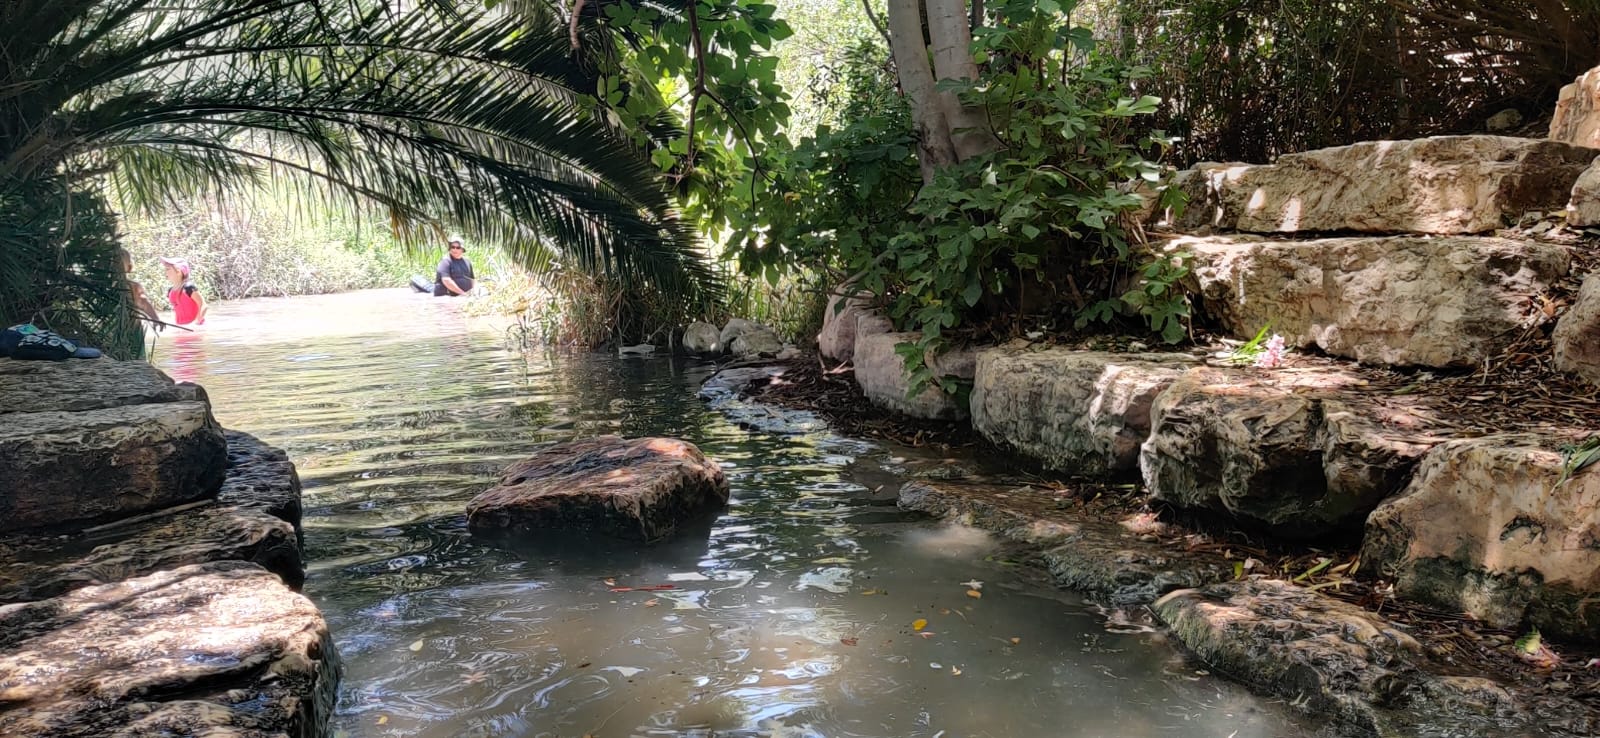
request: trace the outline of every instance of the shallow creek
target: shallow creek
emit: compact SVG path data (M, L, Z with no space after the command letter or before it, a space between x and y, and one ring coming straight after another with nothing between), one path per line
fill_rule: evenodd
M901 478L954 462L978 468L982 460L929 458L918 452L813 432L785 435L740 429L694 396L714 368L705 362L509 352L500 326L461 315L459 303L394 289L327 296L218 303L203 333L160 336L153 361L175 378L205 385L221 422L288 450L305 485L308 593L325 612L345 662L333 736L524 736L977 737L1180 736L1246 738L1310 735L1282 705L1262 700L1187 663L1162 636L1056 589L1012 561L1004 548L984 534L903 514L893 504ZM509 547L472 538L463 523L466 502L493 483L499 469L542 444L605 433L682 436L725 465L733 498L725 513L670 543L642 550L597 540Z

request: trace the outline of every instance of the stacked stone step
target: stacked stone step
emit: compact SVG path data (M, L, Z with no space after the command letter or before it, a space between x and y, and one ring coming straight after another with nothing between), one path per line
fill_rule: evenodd
M1268 325L1290 345L1335 357L1277 373L1216 366L1193 354L1112 354L1033 346L966 349L933 359L945 372L973 379L970 403L931 388L911 399L895 346L916 336L895 333L882 316L853 298L829 313L819 344L828 358L854 362L857 382L874 405L921 418L969 418L983 435L1055 469L1076 474L1141 476L1151 497L1177 508L1215 513L1286 538L1362 537L1364 571L1393 582L1401 595L1510 627L1530 624L1564 637L1599 641L1600 557L1600 465L1566 479L1556 437L1506 434L1460 439L1447 409L1421 395L1372 390L1359 371L1336 360L1425 369L1473 368L1498 355L1539 320L1535 301L1572 275L1572 247L1495 232L1529 212L1566 212L1569 227L1587 227L1600 173L1600 69L1566 90L1549 140L1476 135L1364 143L1285 156L1270 165L1200 165L1178 177L1191 199L1171 248L1191 255L1193 289L1206 316L1242 340ZM1600 385L1600 276L1590 276L1554 330L1557 367Z
M300 537L300 485L293 465L282 451L218 425L202 388L176 383L146 363L103 359L31 363L0 359L0 690L10 703L0 714L0 736L209 735L291 736L319 734L331 710L338 663L328 628L313 603L295 591L305 580Z

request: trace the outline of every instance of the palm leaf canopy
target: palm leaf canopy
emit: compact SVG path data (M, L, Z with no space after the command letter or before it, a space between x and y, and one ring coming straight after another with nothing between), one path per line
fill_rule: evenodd
M322 200L383 209L400 237L415 246L436 237L447 223L506 246L511 254L533 265L549 246L586 271L649 281L660 291L694 303L716 298L721 286L696 249L694 235L680 220L663 177L626 134L584 103L598 76L595 53L574 53L556 8L529 1L490 10L480 1L263 0L6 0L0 11L0 183L61 174L79 180L104 176L123 202L150 209L189 195L225 192L295 176Z

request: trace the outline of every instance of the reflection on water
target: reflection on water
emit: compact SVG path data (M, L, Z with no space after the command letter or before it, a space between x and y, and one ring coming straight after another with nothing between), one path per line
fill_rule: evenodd
M286 448L298 463L305 486L310 594L326 612L346 662L335 736L875 736L1215 736L1298 736L1279 710L1191 668L1155 633L1109 631L1093 608L1036 582L983 533L924 522L899 513L882 481L904 452L819 434L782 437L737 429L693 398L710 366L667 359L521 355L506 351L495 326L460 315L459 303L398 290L214 305L205 333L158 338L155 363L176 377L205 384L222 422ZM469 537L463 515L468 499L492 484L499 469L540 445L604 433L686 437L725 465L733 489L727 512L670 543L644 549L601 541L531 540L510 548Z

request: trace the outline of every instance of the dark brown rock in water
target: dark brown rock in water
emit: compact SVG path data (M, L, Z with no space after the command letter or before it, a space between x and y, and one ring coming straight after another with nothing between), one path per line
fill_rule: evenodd
M286 588L276 575L250 563L222 562L186 567L107 585L85 588L51 600L0 607L0 734L12 738L101 738L111 736L219 736L249 738L320 736L335 700L338 661L327 626L312 602Z
M300 536L300 488L295 469L281 450L268 446L248 434L227 431L229 443L227 476L217 498L174 507L66 535L17 533L0 538L0 603L44 599L82 587L151 574L157 571L213 561L234 560L254 562L280 576L289 586L299 589L305 578Z
M727 504L729 489L722 470L689 442L667 438L624 439L613 435L556 445L506 469L498 485L477 496L468 506L468 521L473 531L600 533L630 540L654 541L670 535L682 523Z

